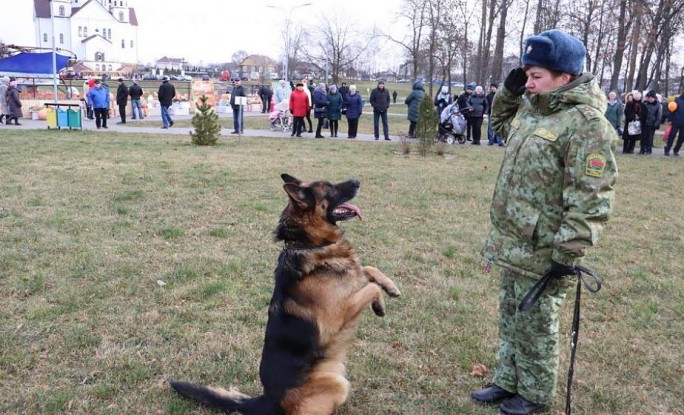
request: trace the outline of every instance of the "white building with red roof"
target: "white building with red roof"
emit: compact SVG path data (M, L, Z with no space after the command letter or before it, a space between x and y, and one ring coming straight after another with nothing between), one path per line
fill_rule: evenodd
M134 7L129 7L129 0L34 0L34 21L36 40L36 45L47 48L52 48L52 26L51 17L54 16L55 36L55 46L73 52L84 65L96 71L115 71L138 62L138 22Z

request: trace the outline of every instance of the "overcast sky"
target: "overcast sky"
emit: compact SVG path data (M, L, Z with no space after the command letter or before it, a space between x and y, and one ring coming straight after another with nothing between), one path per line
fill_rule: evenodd
M238 50L244 50L251 54L263 54L278 60L283 50L282 30L287 12L285 11L304 3L311 3L310 6L298 8L291 13L293 23L315 25L318 18L324 13L343 13L363 27L377 26L383 29L388 29L394 20L395 12L402 0L249 0L245 1L225 0L129 0L129 5L135 8L139 23L139 56L142 63L150 63L163 56L182 58L196 64L229 61L232 54ZM29 47L35 45L33 18L33 0L13 0L0 13L0 41ZM268 4L278 6L283 9L267 8ZM391 31L398 31L395 23Z

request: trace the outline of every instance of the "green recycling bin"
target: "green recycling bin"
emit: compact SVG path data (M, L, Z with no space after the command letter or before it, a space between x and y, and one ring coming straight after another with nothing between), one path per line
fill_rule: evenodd
M76 110L69 109L67 110L68 124L69 128L82 128L82 124L81 111L80 109Z

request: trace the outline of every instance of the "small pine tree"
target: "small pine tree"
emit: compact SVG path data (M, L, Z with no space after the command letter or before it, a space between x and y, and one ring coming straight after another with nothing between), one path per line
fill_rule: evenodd
M218 116L211 105L207 104L208 98L205 94L200 97L201 104L197 106L195 115L193 117L192 124L195 129L194 133L190 133L192 137L192 143L195 145L215 145L220 135L221 126L218 121Z
M429 96L425 95L421 101L419 107L418 121L416 127L416 136L418 139L418 153L425 157L435 143L435 139L437 135L437 129L439 122L439 116L437 113L432 101Z

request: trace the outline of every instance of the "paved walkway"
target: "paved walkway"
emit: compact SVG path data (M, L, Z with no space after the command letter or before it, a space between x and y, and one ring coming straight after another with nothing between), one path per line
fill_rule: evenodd
M187 137L194 128L188 127L173 127L166 129L161 128L162 123L160 116L148 116L144 121L158 121L158 127L144 126L136 126L136 120L128 120L126 125L117 124L118 118L110 118L108 121L108 129L97 129L94 120L83 118L83 130L105 134L113 132L122 133L134 133L172 135L179 135ZM47 129L47 123L43 120L38 120L20 119L21 126L10 126L0 125L0 129L15 130L15 129L26 130L34 130ZM290 133L279 131L271 131L268 129L245 129L243 136L248 137L277 137L290 138ZM357 134L356 141L374 141L373 134ZM329 131L324 131L323 135L328 139L347 139L346 134L346 130L341 130L338 138L329 138ZM232 128L226 129L221 129L221 136L238 137L238 134L231 134ZM265 114L259 113L247 113L244 117L265 117ZM173 120L190 120L192 116L174 116ZM305 133L301 137L313 139L316 133ZM389 135L393 142L399 142L402 137ZM224 114L220 114L221 119L232 119L232 114L228 116ZM387 142L381 136L379 142Z
M184 127L172 127L168 129L161 129L161 116L149 116L145 121L158 121L159 127L136 126L136 120L129 120L126 126L117 124L117 118L110 118L107 129L96 129L95 120L83 119L83 130L106 134L112 132L125 133L175 135L187 137L194 128ZM0 131L17 129L24 130L42 130L48 128L45 120L36 120L22 119L19 126L0 124ZM244 131L243 137L274 137L291 138L289 133L278 131L271 131L267 129L257 129L249 130ZM355 141L374 141L373 134L357 134ZM232 129L221 129L221 136L238 138L239 136L231 133ZM347 140L344 129L337 138L328 138L329 131L324 132L325 139ZM663 156L663 147L654 147L653 156ZM246 113L244 117L265 117L263 113ZM193 116L175 116L173 120L189 120ZM303 133L302 138L314 139L315 133ZM401 142L401 136L390 135L392 142ZM232 115L219 114L221 118L232 119ZM658 145L662 142L661 135L657 134L655 140L659 140ZM487 146L487 139L483 136L482 146ZM390 143L381 137L378 142ZM617 153L622 155L621 148L618 148ZM622 147L620 142L617 147ZM472 144L467 141L467 145Z

